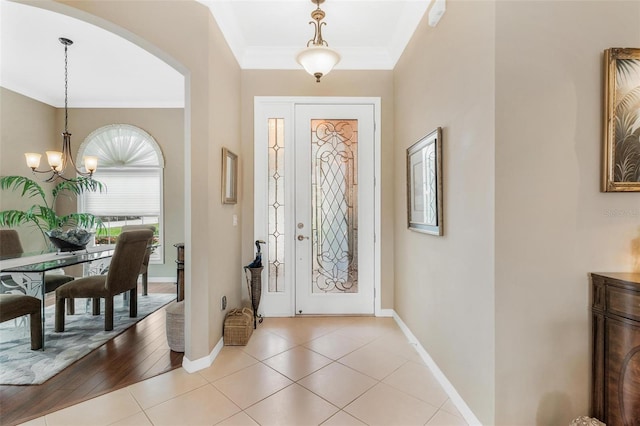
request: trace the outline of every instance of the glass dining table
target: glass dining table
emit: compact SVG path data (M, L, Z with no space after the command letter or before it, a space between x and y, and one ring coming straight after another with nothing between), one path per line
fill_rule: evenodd
M43 351L45 343L45 288L44 281L45 273L52 273L63 268L75 265L83 265L83 276L100 275L107 272L115 248L114 244L89 247L85 250L68 253L49 252L25 253L17 256L5 257L0 257L0 293L24 294L36 297L41 300L42 314L42 333Z

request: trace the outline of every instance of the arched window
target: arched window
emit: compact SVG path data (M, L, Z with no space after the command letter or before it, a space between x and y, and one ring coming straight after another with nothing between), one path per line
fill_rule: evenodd
M160 246L151 257L152 263L163 263L163 257L163 205L162 200L164 159L159 146L152 136L140 128L125 124L115 124L102 127L91 133L84 141L80 147L77 158L89 155L98 157L98 168L93 177L106 185L107 191L102 193L96 192L85 193L80 200L80 211L91 213L101 218L107 231L99 233L96 237L96 243L113 243L124 225L143 224L156 224L156 241Z

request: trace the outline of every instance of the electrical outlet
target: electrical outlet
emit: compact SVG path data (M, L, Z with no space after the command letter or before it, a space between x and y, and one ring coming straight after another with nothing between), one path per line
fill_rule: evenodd
M222 296L221 301L221 310L225 310L227 306L227 300L226 296Z

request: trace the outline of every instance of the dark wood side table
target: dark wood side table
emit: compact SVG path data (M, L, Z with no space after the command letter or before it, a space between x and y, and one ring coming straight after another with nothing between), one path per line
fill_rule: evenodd
M640 273L591 273L592 297L592 366L591 389L591 415L611 426L640 426Z
M177 248L177 258L176 262L177 268L177 302L184 300L184 266L185 254L184 243L177 243L173 245Z

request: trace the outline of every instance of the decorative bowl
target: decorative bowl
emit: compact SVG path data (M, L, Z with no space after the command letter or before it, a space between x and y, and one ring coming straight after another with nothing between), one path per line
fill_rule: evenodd
M58 229L57 229L46 232L46 233L53 245L61 252L69 252L85 250L87 245L93 237L94 233L83 229L70 229L65 231Z

